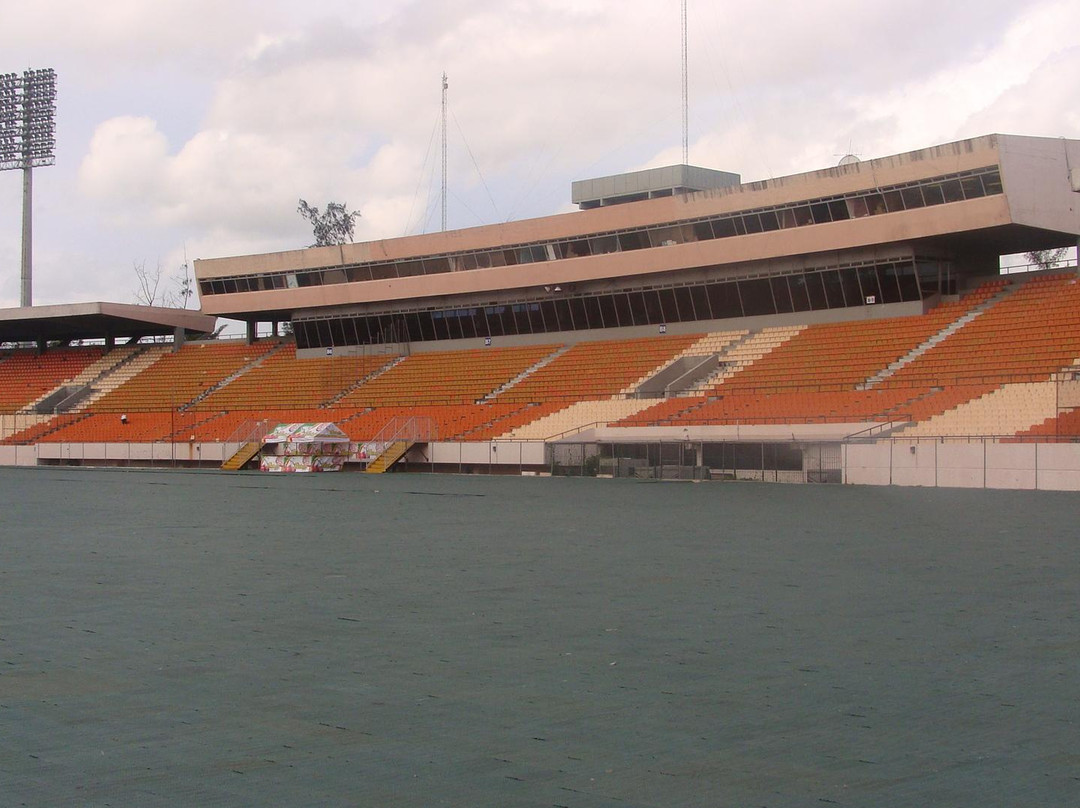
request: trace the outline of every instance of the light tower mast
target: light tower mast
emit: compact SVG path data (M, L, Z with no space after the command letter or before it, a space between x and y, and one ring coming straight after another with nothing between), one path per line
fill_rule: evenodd
M442 75L441 130L441 150L442 166L441 189L441 229L444 233L447 228L447 96L448 84L447 75L444 71Z
M0 171L19 169L23 171L22 241L20 306L27 307L32 306L32 169L55 164L55 73L53 69L26 70L21 76L14 73L0 74Z
M681 77L682 81L681 87L682 91L682 164L689 164L688 151L689 138L688 129L688 47L687 0L682 0L681 7L681 26L682 40L681 63L682 73Z

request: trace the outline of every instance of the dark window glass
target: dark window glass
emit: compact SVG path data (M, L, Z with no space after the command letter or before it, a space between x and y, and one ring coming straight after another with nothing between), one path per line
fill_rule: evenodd
M914 267L910 264L903 264L896 267L897 277L901 292L901 300L906 302L920 299L918 283Z
M475 338L478 334L476 326L476 309L468 309L463 315L458 318L461 330L461 334L463 338ZM479 333L483 335L483 330Z
M943 204L945 201L941 185L937 184L929 184L922 187L925 202L927 206Z
M501 250L497 251L492 251L487 253L487 258L490 267L495 268L506 266L505 251Z
M308 330L308 326L307 322L301 321L293 321L292 326L296 341L297 347L301 349L311 347L311 342Z
M645 325L649 324L648 313L645 302L641 292L629 292L627 296L630 304L631 316L631 321L633 325Z
M393 263L383 263L370 266L372 280L379 280L392 278L396 277L395 266Z
M597 296L597 301L601 317L603 321L603 327L608 328L618 326L618 321L615 308L615 301L613 296L609 294Z
M489 332L491 336L501 336L509 334L516 334L516 326L510 307L503 306L489 308L486 316Z
M559 324L559 330L564 331L569 331L574 330L574 324L571 314L568 300L564 298L559 298L554 300L555 313Z
M909 210L924 207L924 202L921 188L917 187L909 187L901 190L900 192L905 208Z
M788 284L788 278L785 276L781 276L770 279L770 284L773 298L778 313L790 313L793 309L791 295Z
M618 245L615 236L600 236L589 239L589 244L593 255L609 254L617 251Z
M504 265L509 266L515 266L518 262L518 257L517 250L511 248L500 251L504 261Z
M1002 193L1002 185L999 172L995 171L982 175L982 182L985 194L990 195Z
M717 238L722 238L733 237L737 234L733 218L714 219L713 228Z
M877 273L875 267L860 267L857 272L860 282L862 293L861 302L865 304L874 303L879 304L883 302L883 294L880 288L878 281ZM868 300L873 297L872 301Z
M803 275L806 291L808 297L811 310L823 310L829 307L822 279L821 273L817 272L808 272Z
M447 273L451 271L450 259L444 256L443 257L427 258L423 259L423 270L425 274L436 274Z
M329 325L326 320L319 320L314 323L317 333L317 346L323 347L331 345Z
M677 322L680 320L678 310L676 303L674 289L659 289L657 295L659 300L660 316L660 322Z
M200 290L200 294L205 295L216 294L212 290L213 286L211 281L201 281L199 285Z
M524 309L530 329L530 333L543 333L548 330L553 330L549 323L545 323L544 313L539 302L525 304Z
M695 316L696 320L705 320L712 319L706 287L702 286L687 287L693 303ZM682 302L680 301L680 310L684 311Z
M788 278L788 285L790 290L792 309L797 312L809 311L811 308L807 286L807 275L796 275Z
M810 205L811 214L815 224L827 223L833 220L827 203L815 203ZM849 218L846 214L843 218Z
M467 271L477 269L477 253L467 253L462 258L462 266Z
M588 241L583 239L568 242L566 246L566 257L570 258L575 257L587 256L591 254Z
M406 277L424 274L424 268L422 260L412 260L408 261L398 261L395 266L398 277Z
M795 219L796 226L803 226L813 224L814 222L813 216L809 205L804 205L794 208L792 212Z
M586 315L584 299L579 297L571 298L567 301L575 328L579 330L583 330L589 327L588 319Z
M624 293L619 292L612 294L617 317L617 325L623 327L633 325L633 320L628 296ZM615 324L609 322L609 327Z
M515 305L510 308L510 311L503 314L504 328L507 334L528 334L532 333L536 330L531 323L527 306L523 305Z
M711 224L709 221L702 221L693 224L693 229L696 240L701 241L708 240L712 240L714 236Z
M711 313L713 319L724 319L744 316L737 283L732 282L728 283L713 283L708 285L707 290Z
M473 255L476 263L476 268L481 269L490 268L492 265L492 252L480 252Z
M619 248L623 251L628 251L646 248L650 246L645 232L639 231L632 232L622 233L618 235Z
M897 265L885 265L878 268L878 282L881 289L882 299L878 302L891 303L900 302L902 298L897 275Z
M839 271L835 270L826 270L819 273L823 285L828 307L831 308L840 308L845 307L846 303L844 296L843 285L841 280Z
M693 321L697 319L693 304L692 295L689 287L677 287L674 292L677 308L678 321Z
M582 305L583 315L587 324L588 328L603 328L603 320L600 308L599 298L595 296L582 298ZM576 320L578 315L576 310L573 312Z
M831 217L832 221L842 221L850 218L847 205L843 199L833 201L828 203L827 207Z
M431 312L421 312L418 316L420 326L421 340L435 340L435 331Z
M985 195L983 189L979 176L963 177L960 182L963 194L965 199L972 199L979 198Z
M776 310L768 278L738 281L739 291L745 312L749 316L776 314Z
M762 229L767 232L778 230L780 226L776 213L772 211L763 211L760 215Z
M867 208L869 215L880 215L887 212L884 197L880 194L871 194L865 197Z
M758 214L754 213L749 214L744 214L741 218L746 234L752 234L762 232L762 225Z
M947 180L942 183L942 190L946 202L954 202L963 200L963 192L959 180Z
M887 212L896 212L905 210L901 195L899 191L889 191L882 194L885 204Z
M559 330L558 318L557 317L554 302L550 300L545 300L540 302L540 308L539 313L542 317L543 327L539 330L549 332L554 332Z
M237 285L235 279L226 279L223 281L224 293L231 294L237 292Z
M843 288L845 301L847 306L859 306L865 304L856 270L851 268L840 270L841 284Z
M342 323L340 319L329 320L330 340L330 345L335 346L348 344L342 327Z
M462 338L461 321L461 317L455 315L456 313L452 311L444 312L444 321L446 322L448 338L454 340Z
M446 319L442 312L438 311L432 313L434 330L434 335L436 340L444 340L448 338Z

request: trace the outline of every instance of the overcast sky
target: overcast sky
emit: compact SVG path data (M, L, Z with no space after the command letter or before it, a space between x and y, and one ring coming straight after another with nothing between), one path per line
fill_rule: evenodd
M174 271L185 260L296 248L311 243L310 229L296 213L297 200L344 202L361 212L357 241L438 230L440 75L449 74L449 227L463 227L566 211L572 180L681 161L680 4L677 0L312 0L306 3L254 0L0 0L0 73L52 66L58 73L57 165L35 171L34 304L135 299L135 262ZM749 181L832 165L849 150L865 159L992 132L1080 138L1080 2L997 0L974 2L839 0L757 3L689 0L690 161L735 172ZM21 171L0 172L0 307L17 306L19 298Z

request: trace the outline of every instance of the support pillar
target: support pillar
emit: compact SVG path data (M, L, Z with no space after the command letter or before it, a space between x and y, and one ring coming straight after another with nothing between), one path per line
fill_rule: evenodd
M32 169L29 164L25 164L23 170L22 244L21 263L21 284L20 307L32 307Z
M247 344L255 344L257 337L257 322L253 321L247 321L246 326L246 338Z

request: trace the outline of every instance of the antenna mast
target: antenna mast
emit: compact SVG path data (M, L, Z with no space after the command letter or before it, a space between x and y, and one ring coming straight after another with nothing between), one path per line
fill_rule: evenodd
M688 132L688 38L687 15L687 0L682 0L681 7L682 50L681 55L682 79L682 164L688 164L688 145L689 141Z
M441 147L442 166L441 191L441 230L445 232L447 228L447 96L448 84L447 75L444 71L442 75L441 136L442 134Z

